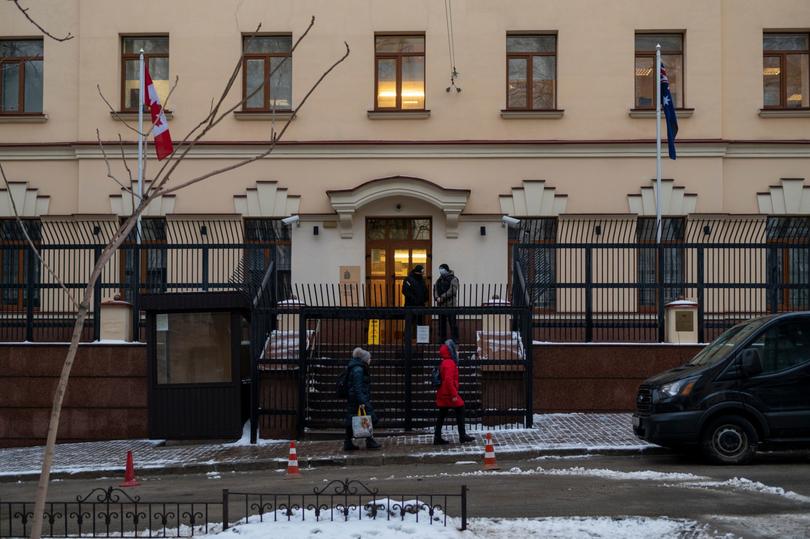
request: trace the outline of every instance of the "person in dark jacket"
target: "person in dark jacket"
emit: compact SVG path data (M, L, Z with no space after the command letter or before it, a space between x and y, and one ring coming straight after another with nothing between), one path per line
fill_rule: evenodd
M402 287L402 293L404 297L404 307L425 307L428 300L428 288L424 279L424 269L422 265L416 265L403 282ZM414 321L411 338L416 337L417 326L423 325L423 314L418 314L414 317Z
M344 450L348 451L360 449L353 442L352 417L356 415L360 406L364 406L366 412L371 418L372 426L377 423L377 417L371 402L369 365L371 361L371 354L366 350L358 347L353 350L352 357L347 367L348 371L347 383L348 387L348 395L345 421L346 433L344 445ZM378 449L382 446L372 438L366 438L366 449Z
M455 348L455 341L449 340L444 344L442 344L439 350L441 361L439 368L441 384L436 393L436 404L438 408L438 416L434 434L434 445L445 445L450 443L441 436L444 421L451 410L455 413L460 444L475 440L466 434L464 419L465 404L459 393L459 375L457 363L457 354L454 354Z
M441 264L439 267L440 276L434 284L433 291L436 307L456 307L458 304L459 284L459 280L447 264ZM450 314L446 315L439 315L439 328L440 340L444 341L447 337L447 325L450 329L450 336L454 342L458 342L459 338L459 332L455 314Z

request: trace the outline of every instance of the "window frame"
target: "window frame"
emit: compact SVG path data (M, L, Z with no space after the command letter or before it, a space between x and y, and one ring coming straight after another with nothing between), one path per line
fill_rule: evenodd
M802 290L778 285L786 285L803 284L801 278L795 283L791 276L793 249L805 248L810 253L810 240L804 234L810 227L810 217L803 215L791 215L773 215L768 217L766 223L766 242L769 246L766 257L776 256L776 260L772 261L766 259L766 268L772 264L781 265L781 274L777 283L772 283L770 271L766 272L766 279L770 296L770 287L775 286L780 289L777 294L777 312L793 312L807 307L800 299L794 300L793 292ZM770 237L769 230L777 227L777 237ZM786 227L789 235L781 235ZM784 245L779 247L772 247L773 244ZM796 229L793 234L789 233L792 229ZM808 278L810 278L810 270L808 270ZM769 305L772 299L768 298Z
M650 106L639 106L638 101L638 96L635 81L635 71L638 58L652 58L653 62L653 71L655 71L656 50L640 50L636 48L635 41L637 37L641 35L650 36L677 36L681 38L681 48L679 52L664 51L662 47L662 57L665 55L669 56L680 55L681 59L681 86L680 90L681 94L681 105L675 104L675 110L686 110L686 57L685 53L686 45L686 33L682 31L664 31L660 32L654 31L636 31L634 34L634 57L633 62L634 84L634 93L633 110L645 111L656 109L655 96Z
M153 293L157 290L164 293L168 287L169 270L168 265L168 223L165 217L143 217L141 227L148 221L162 221L163 239L150 239L142 238L140 243L138 264L139 270L139 281L137 285L139 294ZM131 279L127 274L129 269L129 261L134 258L137 229L133 228L123 245L129 246L120 250L119 274L121 286L121 297L127 301L131 301L132 286ZM149 270L149 256L153 251L161 254L165 267L160 269L164 271L161 282L153 283L148 280Z
M25 111L25 64L32 61L41 61L44 68L44 39L33 37L10 38L4 37L0 41L37 41L42 42L43 52L41 56L0 57L0 73L6 64L18 64L18 111L5 111L0 108L0 116L42 116L45 111ZM4 86L0 83L0 103L2 103ZM43 70L43 97L44 95L44 69Z
M373 95L374 103L374 111L385 112L422 112L427 111L427 83L426 79L427 69L427 49L426 36L425 32L375 32L374 37L374 91ZM424 93L423 104L423 108L414 108L402 109L402 57L423 57L423 77L422 77ZM380 59L396 59L396 107L380 107L378 98L379 78L379 72L378 67ZM391 53L387 52L381 53L377 53L377 44L376 42L378 37L396 37L394 36L409 37L415 37L423 39L423 51L410 53Z
M131 38L141 38L145 39L152 38L169 38L169 34L150 33L148 34L123 34L119 35L120 57L120 112L138 112L138 107L125 107L126 99L125 91L126 85L126 61L139 60L140 53L125 53L124 40ZM150 59L155 58L166 58L170 63L170 52L164 53L150 53L144 52L144 65L148 65ZM146 111L145 105L141 104L145 111ZM168 108L165 112L169 112Z
M684 295L684 284L686 272L686 259L683 247L679 248L676 246L685 244L687 221L687 216L661 216L662 237L661 241L662 249L671 249L678 254L678 265L681 278L679 282L667 282L665 279L662 285L665 297L660 299L658 292L657 284L661 277L659 273L660 266L659 257L660 252L657 248L655 226L651 238L638 238L639 225L643 221L655 223L656 217L640 216L637 219L636 244L645 246L645 250L655 248L654 262L655 266L655 281L651 283L641 280L640 248L636 250L636 265L637 285L646 284L656 284L655 288L643 288L637 286L636 304L639 313L653 313L658 311L658 302L667 300L666 296L667 290L681 290L675 299ZM680 238L668 239L666 233L667 221L673 222L680 221L680 230L684 235ZM641 303L644 290L654 290L654 300L652 304ZM664 261L666 273L666 255ZM673 247L665 247L669 244Z
M508 252L507 259L508 263L507 280L508 289L512 291L514 267L514 247L521 244L544 245L557 245L560 222L558 216L520 217L521 225L519 229L509 229L507 236ZM554 285L547 288L553 293L544 305L537 305L532 295L532 301L534 305L533 312L537 314L557 314L558 269L558 249L551 249L551 280ZM547 226L553 229L553 237L541 237ZM517 234L517 238L509 237L513 230ZM527 281L532 276L526 275ZM536 272L536 268L531 268Z
M290 83L290 107L284 108L270 107L270 98L271 85L268 80L271 74L271 66L272 58L289 58L291 78L292 76L292 33L274 33L272 34L242 34L242 101L243 99L242 110L245 112L290 112L293 110L292 103L292 77ZM259 59L264 59L264 85L262 89L263 95L263 106L260 108L254 108L248 107L247 96L247 71L248 60L256 60ZM278 52L256 53L246 53L245 48L246 40L254 37L290 37L290 51L283 53Z
M768 339L768 334L772 331L778 331L780 328L790 324L810 324L810 319L804 316L800 316L780 320L761 331L742 348L740 348L739 356L746 349L754 349L758 351L760 355L760 363L764 362L768 344L777 342L776 352L779 353L778 340ZM765 370L765 365L762 365L762 371L754 378L778 376L796 369L801 369L806 367L810 362L810 356L800 362L777 369L773 370ZM761 346L757 346L760 341L764 341Z
M0 288L0 312L11 312L18 313L26 310L28 306L27 287L28 278L26 264L26 253L30 251L29 260L39 268L39 263L24 237L17 239L0 239L0 268L2 268L3 260L7 252L17 252L17 262L16 281L7 284L17 285L17 288ZM40 312L42 301L41 294L42 290L41 268L35 272L35 282L33 287L34 303L33 307L34 312ZM30 227L26 227L34 242L38 247L41 242L41 221L37 218L28 218L22 217L23 223L37 223L40 232L32 234ZM3 294L5 290L15 290L18 298L15 305L3 303ZM16 223L16 219L3 218L2 221Z
M262 272L265 273L271 261L278 263L279 258L273 259L273 250L280 251L286 247L289 256L290 264L292 260L292 235L287 226L282 224L282 228L288 235L287 237L265 238L249 238L251 229L263 231L274 229L270 222L281 222L282 217L244 217L242 224L245 245L256 245L260 247L246 250L252 254L261 254L262 260ZM291 269L283 269L276 266L277 282L278 291L285 292L291 289ZM247 275L255 271L248 263L245 271Z
M765 75L763 71L762 80L763 86L763 93L762 110L776 110L795 111L810 110L810 106L804 107L787 107L786 61L787 55L801 55L803 54L808 56L808 78L810 78L810 32L804 32L762 32L763 42L762 69L765 69L764 63L766 58L779 58L780 74L779 73L780 91L780 102L778 106L770 105L765 105L765 96L764 89ZM765 49L764 40L766 36L793 35L798 34L807 37L808 45L806 49L802 50L781 50Z
M506 34L507 42L509 37L554 37L554 50L552 53L540 51L536 52L522 52L510 53L506 44L505 79L505 111L558 111L558 33L549 31L543 32L537 32L510 32ZM533 80L533 63L532 59L536 56L550 56L555 59L554 66L553 91L553 108L535 108L531 105L534 101L533 96L533 86L528 82ZM526 107L509 107L509 63L511 59L523 59L527 62L526 81Z

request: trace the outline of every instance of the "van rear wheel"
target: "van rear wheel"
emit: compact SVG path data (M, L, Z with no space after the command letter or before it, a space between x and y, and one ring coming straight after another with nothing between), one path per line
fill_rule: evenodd
M756 430L750 422L740 416L724 416L713 421L703 432L702 443L704 454L716 463L725 464L743 464L749 462L754 456L758 442L758 436Z

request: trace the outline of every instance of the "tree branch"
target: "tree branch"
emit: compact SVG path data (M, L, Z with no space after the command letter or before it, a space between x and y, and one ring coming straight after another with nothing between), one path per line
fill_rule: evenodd
M46 30L39 24L28 14L29 8L24 8L20 5L19 0L9 0L13 2L18 9L26 18L30 22L37 28L45 35L56 41L61 42L67 41L75 37L69 31L65 37L60 38L53 35Z

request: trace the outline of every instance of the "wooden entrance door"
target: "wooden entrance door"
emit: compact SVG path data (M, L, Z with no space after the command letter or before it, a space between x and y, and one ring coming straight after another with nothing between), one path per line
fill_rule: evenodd
M403 281L411 270L418 264L424 267L424 278L429 288L431 280L430 273L432 221L428 218L368 218L366 222L366 247L368 296L367 302L369 306L392 307L404 306L404 299L401 290Z

